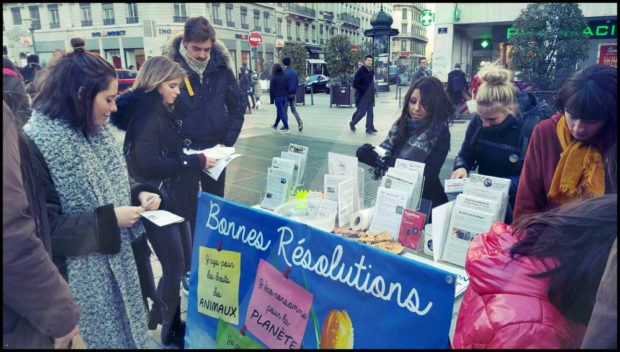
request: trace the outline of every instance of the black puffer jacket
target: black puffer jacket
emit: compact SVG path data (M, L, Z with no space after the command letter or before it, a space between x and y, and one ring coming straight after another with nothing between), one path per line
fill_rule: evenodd
M173 198L168 200L164 195L160 208L168 210L191 221L195 218L198 184L201 168L200 161L197 155L185 155L182 151L182 146L173 125L177 120L176 115L167 109L163 103L161 94L156 90L149 92L139 90L128 92L120 96L117 101L118 111L112 115L111 122L118 127L126 130L124 149L130 174L136 181L158 187L164 178L169 180ZM128 154L130 150L134 152Z
M177 115L183 120L182 131L192 142L192 149L203 149L220 144L227 146L233 146L239 136L244 120L244 112L247 104L243 104L243 98L246 94L241 92L231 68L231 60L225 45L218 40L211 46L210 58L206 68L201 78L195 71L191 70L180 54L181 36L177 36L167 50L167 55L182 66L186 70L193 94L191 96L186 84L181 84L181 93L176 103Z

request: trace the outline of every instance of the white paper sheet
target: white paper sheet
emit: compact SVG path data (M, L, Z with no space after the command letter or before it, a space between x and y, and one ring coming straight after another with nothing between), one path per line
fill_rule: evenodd
M287 152L283 151L282 153L281 151L281 158L282 158L295 161L295 170L296 178L294 184L292 188L295 189L298 187L303 177L302 170L302 165L304 156L303 155L291 152Z
M348 178L342 181L337 185L338 193L338 227L342 228L350 222L353 213L354 203L354 198L355 180L352 178Z
M201 150L196 150L185 148L184 147L183 152L187 155L202 153L208 158L215 159L217 160L215 165L202 171L215 180L218 180L222 172L227 165L233 160L243 154L235 153L234 147L221 147L219 144L213 147Z
M147 219L156 225L160 227L165 226L176 223L180 223L186 220L185 219L173 213L169 212L165 210L152 210L150 211L145 211L140 214L143 217Z
M278 206L286 202L288 194L288 184L292 178L292 174L289 170L270 168L269 167L267 177L267 186L265 196L261 203L261 207L266 209L273 210Z
M448 228L453 207L455 202L452 201L432 209L432 220L433 218L432 227L433 253L433 261L438 261L441 257L447 235Z
M398 236L403 212L407 205L407 194L403 192L379 187L378 190L373 216L369 230L373 232L380 232L386 230L390 233L395 240L398 240Z
M338 184L343 181L347 179L354 179L350 177L342 175L334 175L324 174L324 191L325 199L331 200L337 202L338 200Z
M328 152L328 174L333 175L342 175L352 177L355 179L355 184L359 185L359 169L357 157L340 154L332 152ZM354 190L354 206L353 211L355 212L362 208L363 201L363 194L360 193L360 190L357 186Z

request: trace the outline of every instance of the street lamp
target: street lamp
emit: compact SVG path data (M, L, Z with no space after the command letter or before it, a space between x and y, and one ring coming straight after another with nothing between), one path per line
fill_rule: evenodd
M24 18L23 20L26 24L30 23L30 27L29 25L28 28L31 34L32 43L33 47L33 54L37 55L36 54L36 46L35 42L34 33L35 27L34 29L35 20L30 18Z
M373 38L373 55L375 59L373 60L375 75L375 81L377 85L377 91L389 91L389 61L390 37L400 34L398 30L390 27L393 22L393 20L391 16L383 11L383 6L381 5L380 12L374 15L370 20L372 28L364 31L364 36Z

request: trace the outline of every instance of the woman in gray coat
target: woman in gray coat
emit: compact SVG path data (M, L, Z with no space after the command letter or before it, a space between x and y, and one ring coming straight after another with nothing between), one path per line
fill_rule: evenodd
M73 39L74 52L61 58L48 74L33 104L33 113L24 131L33 143L35 157L44 161L38 176L45 190L52 240L52 253L55 262L68 283L80 311L78 327L87 347L97 349L121 349L148 348L148 336L145 310L142 301L135 261L130 244L144 234L144 228L139 220L141 212L159 208L159 195L147 191L146 186L130 189L127 167L118 145L107 126L110 114L116 110L115 99L118 88L118 81L114 67L98 55L84 53L84 40Z

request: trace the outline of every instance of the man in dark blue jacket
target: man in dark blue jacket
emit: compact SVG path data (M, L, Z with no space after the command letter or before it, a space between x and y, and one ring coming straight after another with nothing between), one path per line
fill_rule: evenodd
M373 121L374 116L373 111L375 94L373 77L375 72L371 69L373 61L373 56L367 54L364 64L357 71L354 77L353 86L355 89L355 103L357 108L352 117L352 119L349 124L350 128L354 133L355 129L355 125L366 115L366 134L373 134L378 131L374 128Z
M290 107L292 113L295 117L297 121L299 132L303 131L303 122L300 117L297 111L295 106L296 96L298 81L298 73L294 69L290 67L290 57L286 57L281 61L285 67L283 71L288 83L288 91L287 106Z
M222 42L216 40L214 27L203 16L189 18L185 24L184 35L176 37L167 51L169 57L180 64L188 72L181 89L181 93L177 101L177 115L182 119L178 121L182 132L191 142L190 149L200 150L220 145L230 147L234 145L240 133L244 119L244 112L246 105L243 101L243 95L237 83L232 67L232 61L227 49ZM205 173L201 173L201 190L224 198L225 174L225 169L216 182Z

